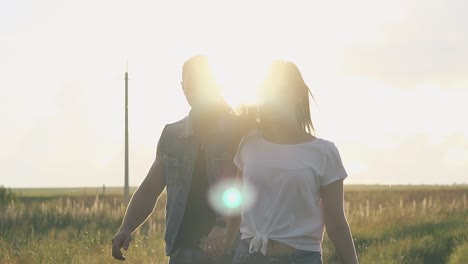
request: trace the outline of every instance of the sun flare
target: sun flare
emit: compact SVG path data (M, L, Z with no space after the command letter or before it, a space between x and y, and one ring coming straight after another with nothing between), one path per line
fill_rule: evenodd
M231 107L236 108L242 105L249 105L256 104L259 86L265 77L268 64L268 61L259 59L255 60L250 60L256 56L244 56L236 58L227 58L224 56L210 56L210 59L216 79L222 87L222 95Z

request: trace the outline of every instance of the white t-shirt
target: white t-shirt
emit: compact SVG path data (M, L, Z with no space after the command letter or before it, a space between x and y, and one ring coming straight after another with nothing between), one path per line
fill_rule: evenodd
M321 186L327 185L335 181L346 178L347 174L344 168L337 148L334 143L320 138L308 142L297 144L275 144L265 140L258 129L243 138L239 146L234 162L243 173L244 191L247 184L256 194L256 198L249 208L242 208L242 218L240 230L242 234L241 239L253 238L250 243L250 253L259 251L265 255L269 238L300 250L315 251L321 251L321 245L324 229L323 213L319 191Z

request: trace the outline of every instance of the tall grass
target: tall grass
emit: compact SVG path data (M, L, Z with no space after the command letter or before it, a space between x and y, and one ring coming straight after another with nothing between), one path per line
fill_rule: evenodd
M468 208L467 201L468 187L444 187L422 188L347 188L345 194L345 205L359 257L362 263L467 263L468 255ZM76 195L42 197L21 197L0 207L0 263L115 263L110 254L111 238L118 229L125 211L125 206L120 195ZM159 199L155 211L145 224L137 231L127 253L127 263L167 263L163 243L165 194ZM331 243L325 235L323 250L325 263L339 263Z

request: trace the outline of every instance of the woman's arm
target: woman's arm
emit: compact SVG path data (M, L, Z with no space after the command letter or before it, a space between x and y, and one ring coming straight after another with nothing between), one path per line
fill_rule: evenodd
M346 264L354 264L358 263L357 255L349 226L345 214L343 204L343 180L339 180L325 186L322 186L320 192L322 199L324 211L325 225L327 233L334 246L337 253L342 262Z

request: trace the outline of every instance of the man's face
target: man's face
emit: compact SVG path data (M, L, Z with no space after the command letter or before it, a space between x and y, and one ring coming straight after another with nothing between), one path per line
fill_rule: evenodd
M182 88L189 104L193 109L202 109L210 106L218 102L219 98L219 92L213 84L213 82L194 77L185 77L181 83Z
M209 110L215 104L219 103L221 98L219 89L212 74L209 63L206 57L202 56L194 56L184 63L182 71L182 80L181 85L188 102L194 112L205 112L205 110Z

